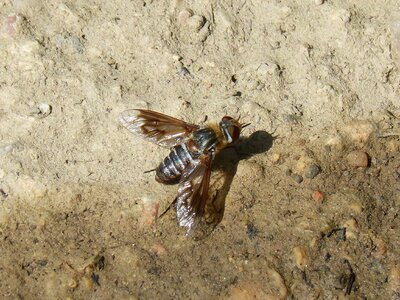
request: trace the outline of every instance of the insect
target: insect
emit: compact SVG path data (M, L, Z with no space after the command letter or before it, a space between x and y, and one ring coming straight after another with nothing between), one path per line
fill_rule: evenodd
M216 154L223 149L234 144L239 138L242 129L250 124L239 123L239 120L228 116L223 117L219 123L211 123L204 126L195 125L154 111L139 109L131 109L123 112L119 117L121 124L129 130L156 144L170 149L170 153L159 165L156 169L155 179L159 182L165 184L174 184L179 182L178 193L175 200L178 225L185 227L189 235L200 217L204 214L205 206L208 196L212 162Z

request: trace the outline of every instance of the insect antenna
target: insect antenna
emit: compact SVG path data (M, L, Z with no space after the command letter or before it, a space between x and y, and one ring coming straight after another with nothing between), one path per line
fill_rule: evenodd
M142 173L146 174L144 173L149 173L155 171L156 171L156 169L152 169L150 170L145 171Z
M252 124L250 123L243 123L239 124L241 125L241 132L242 132L244 128Z

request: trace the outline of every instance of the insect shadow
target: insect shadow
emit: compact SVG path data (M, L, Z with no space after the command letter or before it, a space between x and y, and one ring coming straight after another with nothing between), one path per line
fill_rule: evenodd
M206 207L206 216L207 222L213 229L222 221L224 214L226 197L231 187L232 182L237 171L237 167L240 161L247 159L255 155L263 153L267 151L272 147L274 138L272 135L265 131L257 131L246 137L240 137L236 145L228 148L220 152L215 158L212 169L213 169L210 190L210 198Z

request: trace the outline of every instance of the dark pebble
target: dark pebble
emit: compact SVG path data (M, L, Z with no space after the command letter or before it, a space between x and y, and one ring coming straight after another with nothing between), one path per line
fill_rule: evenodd
M312 179L318 175L321 171L321 170L320 166L316 164L312 164L305 173L305 177L308 178Z
M43 267L47 265L48 261L44 259L42 260L38 260L37 263L38 265Z
M189 70L185 67L180 67L179 69L178 67L177 74L183 77L188 75L190 74Z
M250 239L255 237L256 236L257 236L258 231L256 227L255 228L254 224L250 223L246 226L247 228L246 233Z
M301 175L294 173L291 175L291 177L295 182L300 183L303 181L303 177Z

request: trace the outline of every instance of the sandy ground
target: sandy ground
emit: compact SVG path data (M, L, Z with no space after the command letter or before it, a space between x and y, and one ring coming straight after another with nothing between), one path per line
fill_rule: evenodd
M398 1L326 1L320 0L140 1L80 1L0 0L0 299L345 299L400 299L400 155L400 14ZM173 208L161 218L156 218L174 199L177 187L157 184L152 173L142 173L155 167L168 152L131 134L117 123L117 115L128 108L149 108L200 125L206 118L217 121L228 113L250 123L236 149L228 149L215 160L209 207L209 217L190 239L177 225Z

